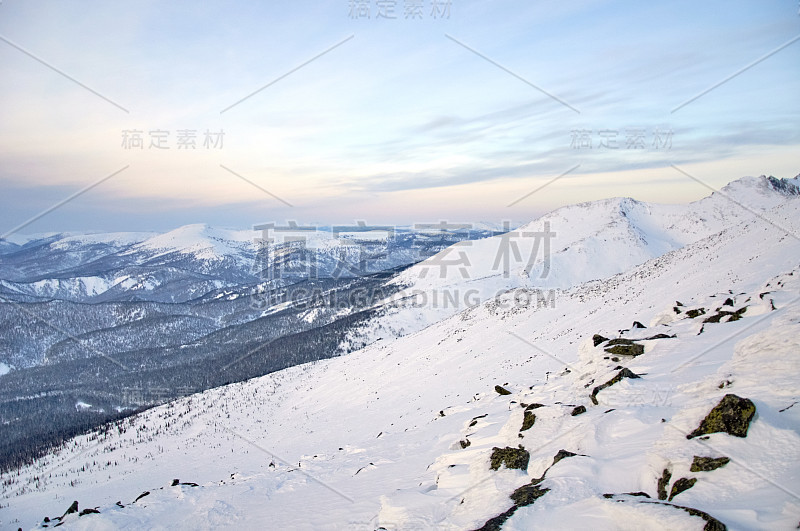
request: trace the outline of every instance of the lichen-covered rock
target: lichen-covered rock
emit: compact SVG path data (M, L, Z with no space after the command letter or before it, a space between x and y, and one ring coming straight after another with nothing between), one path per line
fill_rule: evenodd
M526 470L529 462L530 456L529 452L520 446L519 448L505 447L506 448L493 447L490 461L490 468L497 471L503 465L509 469L515 469Z
M691 318L695 318L705 314L706 312L704 308L699 308L697 309L693 309L686 312L687 317Z
M523 422L520 431L525 431L531 428L534 424L536 420L536 416L530 411L525 410L524 415Z
M550 489L538 487L538 483L542 480L535 480L530 484L525 485L515 490L510 496L517 507L521 507L533 504L538 499L545 495Z
M730 462L730 458L726 457L720 457L718 458L694 456L692 464L690 468L690 472L712 471L718 468L724 467L726 465Z
M726 322L738 321L748 308L746 306L734 312L728 311L720 310L714 315L707 318L702 322L707 323L719 323L723 317L729 316L728 321Z
M641 377L626 368L623 368L619 373L607 382L599 386L595 387L590 397L594 405L598 405L599 403L596 398L597 394L604 389L613 385L619 382L624 378L628 378L637 379Z
M509 395L512 393L506 389L502 386L496 385L494 389L499 395Z
M756 412L756 408L751 400L732 394L727 394L722 399L707 415L702 421L698 428L686 436L689 439L708 434L722 432L739 437L746 437L750 423Z
M606 338L598 334L594 334L592 338L593 344L596 347L602 343L609 340Z
M633 357L638 356L644 353L644 346L642 345L633 343L628 345L616 345L609 348L608 347L604 349L607 353L619 356L620 355L629 356Z
M668 501L672 501L674 497L692 487L696 482L696 478L680 478L673 484Z
M581 405L574 408L571 413L571 416L576 416L584 413L587 411L585 406Z
M669 469L665 468L662 473L662 475L659 479L657 485L657 494L659 500L667 500L667 487L671 479L672 475Z

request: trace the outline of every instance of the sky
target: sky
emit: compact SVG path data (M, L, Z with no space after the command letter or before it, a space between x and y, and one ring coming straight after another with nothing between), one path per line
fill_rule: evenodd
M618 196L668 203L693 201L744 175L796 176L800 171L800 10L797 0L630 2L581 1L353 0L270 2L158 2L1 0L0 23L0 233L166 230L193 222L240 229L267 222L410 224L421 222L524 222L566 204Z

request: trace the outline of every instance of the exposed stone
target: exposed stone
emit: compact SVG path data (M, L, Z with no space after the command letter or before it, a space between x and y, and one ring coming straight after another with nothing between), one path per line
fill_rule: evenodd
M499 395L509 395L512 393L506 389L502 386L496 385L494 389Z
M659 500L667 500L667 487L671 479L672 475L669 469L665 468L662 473L662 475L659 479L657 485L657 494Z
M534 424L536 420L536 416L530 411L524 411L524 417L523 422L520 431L525 431L531 428Z
M631 356L633 357L638 356L644 353L644 346L637 344L632 344L628 345L616 345L609 348L605 348L605 352L618 356L622 355L625 356Z
M750 423L756 412L756 408L751 400L732 394L727 394L722 399L705 417L698 428L686 436L689 439L708 434L722 432L739 437L746 437Z
M726 457L720 457L718 458L694 456L690 471L692 472L711 471L725 466L730 462L730 458Z
M592 338L593 344L596 347L602 343L609 340L606 338L598 334L594 334Z
M576 416L584 413L587 411L585 406L581 405L574 408L571 413L571 416Z
M607 382L597 387L595 387L590 397L594 405L598 405L599 403L596 398L597 394L604 389L613 385L619 382L624 378L630 378L637 379L641 377L626 368L623 368L619 373Z
M578 454L562 449L554 456L553 466L554 465L564 458L572 457L578 455Z
M468 440L470 439L467 439L459 441L459 443L462 449L464 449L470 446L471 445L471 441Z
M506 447L505 448L493 447L490 461L490 469L497 470L503 465L509 469L514 469L527 470L528 463L530 458L529 452L522 447L518 448Z
M680 478L673 484L668 501L672 501L674 497L690 488L696 483L697 479L695 478Z
M545 495L550 489L538 487L538 483L532 483L523 486L515 490L510 496L517 507L522 507L533 504L538 499Z

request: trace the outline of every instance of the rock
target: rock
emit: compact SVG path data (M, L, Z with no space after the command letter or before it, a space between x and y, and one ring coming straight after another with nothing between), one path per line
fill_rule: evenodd
M496 385L494 389L499 395L509 395L512 393L506 389L502 386Z
M739 437L746 437L750 423L756 412L756 408L751 400L732 394L727 394L722 399L707 415L702 421L699 427L685 437L689 439L708 434L722 432Z
M660 333L646 338L641 339L644 340L653 340L670 338L674 338L678 337L675 335L671 335Z
M633 329L638 328L643 329L641 328L646 328L643 324L638 321L634 321L632 327Z
M730 298L728 298L723 302L723 306L732 306L734 305L734 301Z
M540 408L541 407L545 407L543 404L535 403L534 404L526 405L525 410L528 411Z
M673 484L668 501L672 501L673 498L682 492L692 487L696 482L696 478L680 478Z
M139 501L141 499L145 497L150 495L150 493L149 491L145 491L136 498L133 503L135 503Z
M554 456L554 460L553 465L554 465L564 458L572 457L578 455L578 454L562 449Z
M695 318L701 315L704 315L706 312L704 308L701 308L697 309L693 309L686 312L687 317L691 318Z
M671 479L672 475L669 469L665 468L662 473L662 475L659 479L657 485L657 494L659 500L667 500L667 487Z
M528 463L530 458L529 452L522 447L518 448L507 447L503 448L495 447L492 450L490 468L497 471L503 465L509 469L514 469L527 470Z
M620 355L629 356L633 357L638 356L644 353L644 346L637 344L632 344L628 345L616 345L609 348L605 348L605 352L615 355L619 356Z
M510 496L514 502L516 507L522 507L533 504L538 499L545 495L550 489L544 488L540 488L537 483L531 483L523 486L515 490Z
M171 486L178 486L180 484L180 480L178 479L173 479Z
M90 514L100 514L100 511L95 508L89 508L82 510L79 515L80 517Z
M78 513L79 509L79 506L78 501L74 501L67 510L62 517L71 514Z
M606 341L608 341L608 338L606 338L598 334L594 334L592 338L593 344L593 346L597 347L600 344Z
M691 472L710 471L723 467L730 462L730 458L726 457L720 457L718 458L694 456L690 470Z
M584 413L587 411L585 406L581 405L574 408L571 413L571 416L576 416Z
M726 322L730 322L739 320L746 311L747 307L744 307L734 312L720 310L714 315L707 318L702 322L707 323L718 323L724 317L729 316L728 321Z
M526 410L524 413L524 417L522 425L520 431L525 431L531 428L534 424L536 420L536 416L531 412Z
M470 446L471 444L472 443L468 440L470 439L467 439L459 441L459 443L462 449L464 449Z
M619 373L607 382L597 387L595 387L590 397L594 405L598 405L599 403L596 398L597 394L604 389L613 385L619 382L624 378L630 378L637 379L641 377L626 368L623 368Z

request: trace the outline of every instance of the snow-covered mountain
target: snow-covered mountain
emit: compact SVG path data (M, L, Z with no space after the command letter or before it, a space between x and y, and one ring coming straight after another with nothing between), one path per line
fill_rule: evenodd
M646 203L629 198L614 198L571 205L555 210L510 232L485 239L463 241L404 271L391 281L402 289L381 303L391 309L368 330L358 331L362 337L389 339L395 336L413 332L477 303L491 298L507 290L521 288L541 290L543 300L547 300L551 289L566 289L591 280L606 278L747 220L770 216L769 210L785 202L800 200L800 178L780 179L763 176L744 177L700 200L687 205Z
M439 279L426 288L457 287L461 282L511 290L392 341L379 341L345 356L299 365L266 376L179 399L70 442L32 465L2 476L0 527L60 525L67 529L268 527L300 529L726 529L794 529L800 519L800 408L800 203L791 182L748 178L684 209L613 200L561 209L538 221L570 239L567 245L553 245L549 285L517 266L506 279L501 273ZM496 259L496 239L468 247L476 271ZM552 286L554 304L538 305L534 294L541 286ZM590 259L580 262L591 270L568 269L584 254L613 262L614 268ZM440 267L440 255L411 269ZM63 515L78 500L78 510L57 522L42 520Z

